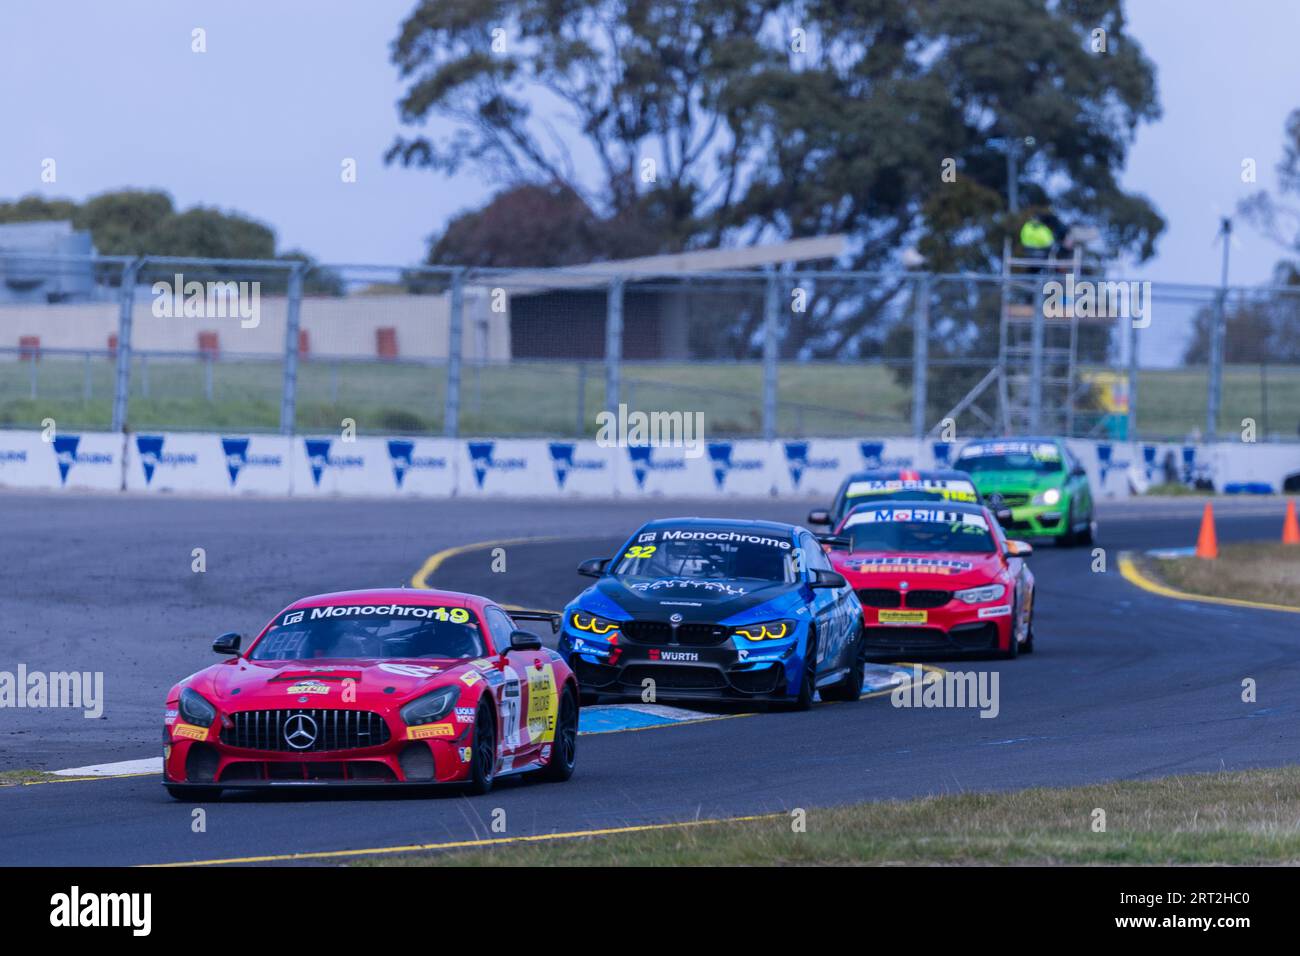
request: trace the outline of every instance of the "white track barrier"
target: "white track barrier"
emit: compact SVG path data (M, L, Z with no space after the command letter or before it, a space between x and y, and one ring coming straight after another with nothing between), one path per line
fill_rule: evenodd
M35 489L126 490L143 493L356 497L689 498L829 497L849 471L874 467L945 468L955 459L961 443L908 439L835 439L710 441L692 458L680 447L606 447L589 440L395 438L187 433L45 433L34 431L0 431L0 487ZM1087 468L1097 498L1120 498L1165 480L1168 469L1180 481L1210 480L1219 492L1282 492L1287 480L1300 481L1300 444L1243 444L1118 443L1070 439L1069 446Z

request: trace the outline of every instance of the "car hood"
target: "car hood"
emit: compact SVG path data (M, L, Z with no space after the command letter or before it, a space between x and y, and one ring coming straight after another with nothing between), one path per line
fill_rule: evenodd
M1022 491L1035 492L1062 484L1063 473L1045 474L1029 470L1009 470L981 472L973 476L974 484L981 495L1012 491Z
M605 577L590 589L603 600L594 601L595 613L609 613L598 609L606 600L635 619L666 620L673 614L681 614L684 622L715 622L770 604L774 612L780 612L788 605L799 602L800 584L768 583L753 580L705 581L695 579L669 578L634 582L629 586L612 577Z
M197 673L187 683L222 709L233 711L298 706L320 708L343 706L353 708L388 706L459 678L468 671L478 671L471 662L460 660L381 660L261 661L238 658ZM346 702L342 699L347 680L355 681L355 700Z
M1003 568L996 554L952 552L883 553L877 552L831 552L832 564L855 589L876 587L897 588L904 580L913 588L952 590L981 585L997 579Z

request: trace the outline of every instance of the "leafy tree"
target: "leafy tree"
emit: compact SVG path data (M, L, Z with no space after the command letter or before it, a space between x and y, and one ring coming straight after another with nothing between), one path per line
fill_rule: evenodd
M422 0L402 25L391 56L409 85L399 105L403 122L450 121L450 133L398 136L387 159L450 174L469 167L505 184L556 183L572 191L602 220L622 222L658 252L838 233L850 234L854 250L845 265L867 269L891 267L909 244L923 251L929 268L986 270L994 265L1006 231L1019 226L1006 215L1007 162L995 139L1033 140L1021 149L1018 183L1023 206L1048 206L1066 222L1100 226L1114 250L1147 259L1164 224L1147 199L1123 191L1116 178L1138 123L1158 117L1153 68L1127 30L1121 0L936 0L922 5L902 0L641 0ZM795 357L879 354L900 286L881 282L875 289L853 288L851 302L829 293L788 323L781 351ZM1104 30L1105 50L1094 52L1094 30ZM986 312L974 310L966 321L988 324ZM571 235L571 220L560 221L558 236Z

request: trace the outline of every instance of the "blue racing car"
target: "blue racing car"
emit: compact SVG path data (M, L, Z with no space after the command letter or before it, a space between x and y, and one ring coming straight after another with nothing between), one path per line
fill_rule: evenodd
M603 694L647 700L692 699L767 701L807 710L818 691L823 699L857 700L862 688L865 650L863 612L857 596L831 564L815 536L803 527L773 522L694 518L652 520L631 536L613 558L590 559L579 566L579 573L598 579L565 607L559 650L579 680L586 702Z

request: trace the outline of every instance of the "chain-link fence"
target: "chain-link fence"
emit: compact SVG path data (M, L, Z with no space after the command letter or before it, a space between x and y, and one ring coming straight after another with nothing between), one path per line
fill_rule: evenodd
M647 271L618 263L568 270L480 270L308 264L303 262L0 256L0 425L143 430L334 431L348 423L373 434L591 437L606 410L701 412L715 437L940 435L946 427L965 435L1041 430L1084 436L1163 438L1223 437L1252 427L1258 440L1295 437L1300 426L1300 295L1293 289L1146 284L1106 279L1089 303L1083 279L1047 271L1025 276L819 271L778 268L736 272ZM1064 278L1070 283L1058 298L1047 284Z

